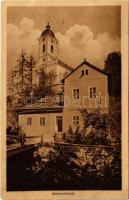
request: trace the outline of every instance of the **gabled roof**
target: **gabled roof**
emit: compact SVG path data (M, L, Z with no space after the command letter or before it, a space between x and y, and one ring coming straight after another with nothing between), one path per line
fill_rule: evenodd
M104 72L104 71L97 67L91 64L85 60L83 62L70 72L67 76L62 79L62 82L64 82L64 80L70 76L72 74L79 68L83 65L84 65L88 66L97 71L105 75L109 75L108 74Z
M71 71L73 71L73 68L68 65L62 61L58 59L58 64L62 65L63 67Z

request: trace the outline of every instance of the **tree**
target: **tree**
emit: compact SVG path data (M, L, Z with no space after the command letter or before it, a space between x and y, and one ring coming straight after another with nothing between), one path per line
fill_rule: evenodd
M98 109L93 112L89 112L85 109L81 110L82 120L83 118L83 124L84 128L86 131L85 137L87 145L88 144L107 144L108 142L107 138L108 134L109 122L109 116L106 114L102 114Z
M121 56L120 52L113 52L108 55L106 60L105 62L105 66L104 70L109 76L108 80L109 90L109 97L110 95L109 102L109 106L110 124L110 128L112 137L119 137L120 139L121 131Z
M37 100L38 99L42 98L46 96L54 96L55 93L53 88L52 87L54 83L56 76L55 72L53 71L52 71L48 73L45 72L44 69L40 69L39 76L39 80L37 85L35 84L33 88L33 92L34 98L35 96Z
M31 54L30 56L24 51L22 51L17 60L17 64L15 68L11 73L8 80L8 92L11 99L12 99L12 103L16 105L17 106L19 105L23 105L24 101L24 98L29 97L30 97L32 89L32 71L33 67L35 64L35 60L33 56Z
M73 134L73 130L71 126L71 124L68 129L68 135L72 135Z
M108 53L107 59L105 61L105 66L104 70L109 76L108 80L109 90L109 95L111 96L120 97L121 93L121 56L120 52L113 52L109 54Z
M16 107L24 105L24 98L28 97L31 95L32 87L32 71L33 67L35 64L35 60L33 56L31 54L30 56L24 51L22 51L18 59L17 60L17 65L13 71L10 74L8 78L7 97L7 124L8 128L9 126L13 127L17 126L17 114L15 110Z
M18 67L17 72L19 73L20 79L20 83L19 83L21 87L21 89L20 87L22 95L23 99L25 97L30 97L30 96L32 89L32 70L35 64L35 60L33 56L31 54L30 56L24 51L23 50L17 61L18 63Z

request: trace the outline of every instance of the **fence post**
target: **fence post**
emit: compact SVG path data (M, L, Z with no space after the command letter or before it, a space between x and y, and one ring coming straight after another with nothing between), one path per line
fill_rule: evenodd
M23 134L21 134L21 148L24 148L25 146L25 135Z
M41 134L41 145L43 145L43 134Z

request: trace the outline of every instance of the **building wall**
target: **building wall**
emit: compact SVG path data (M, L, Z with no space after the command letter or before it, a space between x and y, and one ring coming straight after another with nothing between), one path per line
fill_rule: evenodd
M53 84L60 84L62 79L64 78L64 74L66 73L70 73L70 72L69 70L64 68L64 67L57 63L59 62L56 61L52 61L47 65L43 65L38 67L38 65L33 71L33 84L37 84L38 80L37 82L38 78L39 74L38 74L41 68L42 68L44 69L46 73L48 73L52 71L54 71L57 76L55 80L55 83Z
M73 131L76 131L77 126L78 127L82 128L83 127L83 123L81 115L79 110L73 109L67 109L69 110L64 110L63 115L63 131L66 132L67 132L70 126L72 127ZM73 116L79 116L79 124L78 125L74 125L73 122Z
M73 125L73 116L79 116L79 123L80 129L83 125L83 123L79 109L87 109L88 111L92 111L99 107L102 112L107 113L108 111L108 83L107 76L85 65L83 65L75 71L70 76L65 79L64 88L64 113L63 111L64 119L64 131L67 131L70 125L74 130L75 130L78 125L77 126ZM95 98L89 98L89 88L92 87L96 87L96 93L97 97ZM79 89L79 99L74 100L73 97L73 89ZM82 74L82 70L88 70L88 75L81 76Z
M65 78L64 89L65 109L74 108L78 108L83 106L84 107L88 109L92 109L97 107L100 100L101 98L101 106L106 109L107 107L108 109L108 83L107 76L85 65L83 65L79 68L72 74L67 78L66 79ZM89 97L89 88L91 88L92 87L96 87L96 93L97 97L94 99L93 97L93 99ZM79 99L75 100L73 98L73 89L79 89ZM85 75L81 77L82 71L83 70L88 70L88 75Z
M49 140L53 140L53 136L57 131L56 120L56 116L62 116L62 113L43 113L38 114L19 114L18 118L19 124L26 135L27 136L36 136L36 135L38 136L43 135L44 140L51 141ZM40 117L45 117L45 125L43 126L40 125ZM30 117L32 118L32 123L31 125L27 125L27 118Z

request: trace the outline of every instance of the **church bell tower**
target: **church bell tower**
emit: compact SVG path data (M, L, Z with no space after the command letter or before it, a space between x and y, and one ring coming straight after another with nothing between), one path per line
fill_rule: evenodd
M72 71L72 68L66 64L58 58L58 41L55 36L54 32L51 29L51 25L50 27L49 22L46 26L45 30L43 30L39 38L38 37L39 47L39 53L37 62L33 70L33 86L34 84L38 85L39 83L39 76L42 68L46 73L53 72L54 72L56 76L55 81L54 79L53 87L58 87L59 84L59 90L61 86L62 88L62 83L61 81L66 73L68 73Z
M57 59L57 54L58 42L56 38L55 39L55 35L51 29L51 27L48 22L48 25L47 23L46 28L41 34L40 38L38 39L39 43L39 65L45 67L46 65L46 67L50 64Z

